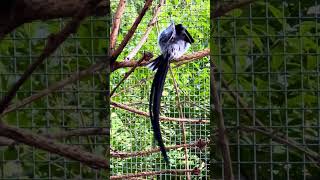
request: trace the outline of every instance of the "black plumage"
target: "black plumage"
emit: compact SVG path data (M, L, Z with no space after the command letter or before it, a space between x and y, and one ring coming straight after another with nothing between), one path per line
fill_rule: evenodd
M160 33L158 41L162 54L153 61L150 65L151 69L157 71L154 77L152 85L150 94L149 107L150 116L155 139L158 143L161 152L167 164L169 164L169 159L163 142L161 133L159 120L160 112L160 103L163 90L164 84L168 70L170 61L176 59L180 57L185 53L188 48L190 44L194 42L194 40L189 33L186 28L182 26L182 24L175 25L172 23L169 27Z

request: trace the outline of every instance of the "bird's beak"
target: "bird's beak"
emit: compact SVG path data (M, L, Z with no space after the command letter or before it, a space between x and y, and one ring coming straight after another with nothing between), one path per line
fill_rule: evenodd
M175 25L173 20L171 20L171 23L169 27L174 31L175 31Z

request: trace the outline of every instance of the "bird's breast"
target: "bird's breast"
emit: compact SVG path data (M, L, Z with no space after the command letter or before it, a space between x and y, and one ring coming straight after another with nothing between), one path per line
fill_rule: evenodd
M176 59L180 57L186 52L190 45L188 42L181 40L177 41L174 41L176 42L172 43L169 45L167 50L168 54L170 54L171 59Z

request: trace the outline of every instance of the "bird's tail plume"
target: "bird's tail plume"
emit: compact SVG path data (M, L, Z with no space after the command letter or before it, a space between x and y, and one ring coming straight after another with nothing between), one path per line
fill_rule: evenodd
M160 148L160 150L167 164L169 164L169 159L163 142L161 133L159 119L160 121L160 102L163 90L165 80L167 72L168 72L169 64L169 58L164 56L165 55L161 55L151 64L152 70L156 70L157 68L157 71L154 77L151 89L149 107L150 116L151 120L152 127L154 132L154 136Z

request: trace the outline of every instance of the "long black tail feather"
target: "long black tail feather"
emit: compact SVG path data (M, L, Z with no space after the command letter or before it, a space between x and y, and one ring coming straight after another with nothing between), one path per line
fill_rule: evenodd
M169 159L163 142L160 127L159 116L160 118L160 103L164 85L169 66L169 58L162 55L161 55L153 62L155 63L152 64L153 70L157 69L157 71L154 77L151 89L149 104L149 108L150 116L155 138L158 143L161 152L167 164L169 164Z

